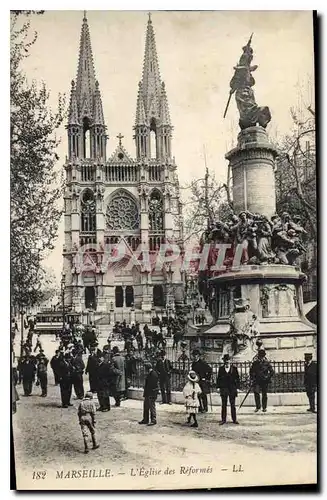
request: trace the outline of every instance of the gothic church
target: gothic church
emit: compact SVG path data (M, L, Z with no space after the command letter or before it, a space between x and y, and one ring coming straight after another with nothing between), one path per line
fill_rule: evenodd
M64 198L65 230L65 242L63 252L63 271L65 278L65 308L81 313L92 311L96 319L109 312L115 320L130 319L132 310L134 320L148 321L155 310L174 306L166 300L172 294L180 298L183 287L183 278L178 268L144 269L138 265L127 271L122 264L109 269L103 257L105 245L124 244L128 252L135 251L141 243L149 246L150 259L157 254L161 243L172 242L182 245L183 225L177 169L172 152L172 131L165 85L160 76L153 25L150 14L147 25L142 77L138 87L134 133L136 152L135 159L128 153L122 143L123 136L119 133L116 149L108 158L106 153L108 137L104 117L100 89L95 73L88 22L85 13L81 31L77 76L76 81L72 81L67 130L68 134L68 155L64 166L66 174L66 186Z

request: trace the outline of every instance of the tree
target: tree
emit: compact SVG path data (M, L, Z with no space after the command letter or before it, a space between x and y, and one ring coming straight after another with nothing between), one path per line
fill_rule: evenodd
M182 188L189 191L189 197L187 201L183 203L185 222L185 240L187 241L193 237L198 239L206 228L218 220L226 220L232 212L232 205L227 194L227 185L217 182L215 175L206 168L206 173L204 177L192 181L190 185Z
M24 59L30 55L30 51L37 38L37 34L30 36L30 19L31 11L16 11L11 13L10 83L11 119L11 160L10 175L11 197L11 291L12 305L21 308L32 306L39 301L45 274L42 263L49 250L53 249L53 243L57 235L58 227L62 212L58 202L62 195L63 177L56 169L56 163L59 158L56 152L59 141L54 132L61 124L64 118L65 99L59 95L58 108L54 113L48 106L49 93L44 83L29 82L21 67Z
M276 186L277 210L279 213L286 211L293 215L300 215L310 238L315 240L317 235L316 202L316 163L315 140L315 112L309 104L305 109L296 109L292 108L290 110L293 122L293 129L290 133L279 140L276 145L278 152L276 176Z

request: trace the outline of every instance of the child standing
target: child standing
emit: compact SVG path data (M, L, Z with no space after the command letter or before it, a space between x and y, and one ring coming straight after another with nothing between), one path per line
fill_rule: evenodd
M83 451L88 454L88 431L90 432L92 440L93 445L93 449L99 448L99 443L98 445L96 441L95 424L95 416L96 410L94 402L92 400L94 395L90 392L86 392L84 398L79 405L78 410L79 423L81 427L85 450Z
M197 419L196 418L196 414L198 413L199 403L198 395L201 394L201 390L199 384L197 383L199 379L197 375L194 371L190 371L187 377L188 380L183 390L183 395L185 399L185 404L188 415L187 423L191 423L192 417L193 417L194 422L190 427L198 427Z

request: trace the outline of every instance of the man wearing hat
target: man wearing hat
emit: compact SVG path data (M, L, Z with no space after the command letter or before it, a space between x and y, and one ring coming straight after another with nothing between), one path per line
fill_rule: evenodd
M93 449L99 448L99 443L98 445L96 441L95 424L95 416L96 410L95 405L93 401L93 396L92 392L86 392L84 398L79 405L78 410L78 416L84 442L84 453L88 453L88 431L90 432L92 440L93 445Z
M192 354L194 359L191 369L196 372L199 378L199 383L201 390L201 394L199 397L199 401L200 405L199 412L203 413L208 411L208 400L207 396L210 392L210 385L212 373L212 369L210 365L202 359L201 360L200 351L194 350Z
M261 407L263 412L267 412L267 396L268 386L274 373L274 371L270 363L266 357L266 353L264 348L260 347L258 351L258 355L254 359L250 369L250 377L252 385L253 385L255 402L256 406L255 412L260 411ZM262 394L262 403L260 397L260 391Z
M162 399L162 404L171 404L171 381L170 383L171 375L172 365L169 359L167 359L165 351L160 351L156 365L155 370L158 374L161 393Z
M156 408L155 404L158 394L159 390L158 383L158 374L154 371L151 362L145 362L144 367L146 372L146 376L143 395L144 399L143 406L143 419L138 424L147 424L150 426L156 424ZM149 413L150 415L150 421L149 423Z
M70 402L72 391L72 380L73 368L71 362L72 356L71 358L71 353L67 351L64 355L60 362L58 366L58 373L60 385L61 398L62 402L62 408L68 408L68 406L73 406Z
M311 353L305 353L304 357L305 363L304 380L304 384L309 402L309 407L308 412L316 413L315 406L315 393L317 389L317 363L312 360L313 357Z
M47 394L47 389L48 383L47 372L48 360L45 355L43 349L41 348L40 352L37 356L37 378L41 387L41 392L42 390L41 396L46 398Z
M115 400L115 406L120 408L121 402L121 396L125 393L126 389L125 361L125 358L120 354L118 346L114 346L112 350L113 355L112 358L113 368L117 376L116 381L116 388L114 396Z
M231 414L232 420L234 424L238 424L236 413L235 401L240 384L239 374L237 368L230 363L230 358L228 354L223 355L223 365L219 369L217 379L217 387L220 391L221 401L221 420L218 425L222 425L226 423L227 413L227 407L228 397L230 402Z
M90 354L89 354L85 371L86 376L87 374L89 375L89 379L90 391L93 393L97 392L96 380L98 363L99 359L95 351L95 346L91 346L93 347L90 347Z

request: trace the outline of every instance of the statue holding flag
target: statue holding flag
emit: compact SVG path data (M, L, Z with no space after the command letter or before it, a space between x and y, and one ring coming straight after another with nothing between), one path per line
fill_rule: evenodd
M253 51L251 44L253 34L252 34L247 44L243 47L243 51L238 64L234 68L235 72L230 84L230 93L224 115L224 119L227 112L231 97L235 92L235 98L240 115L239 125L242 130L259 124L261 127L265 128L271 119L270 109L266 106L262 107L258 106L255 100L254 92L252 88L255 83L252 73L257 69L258 65L251 65L253 57Z

